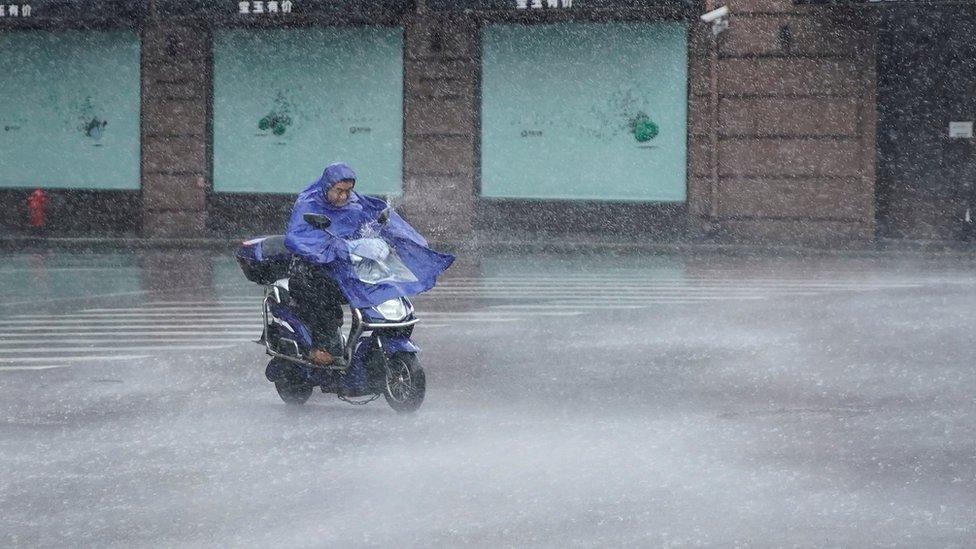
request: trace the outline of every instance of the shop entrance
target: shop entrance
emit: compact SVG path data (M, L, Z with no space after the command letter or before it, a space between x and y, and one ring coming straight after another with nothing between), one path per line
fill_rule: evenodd
M878 71L878 151L877 198L879 237L951 240L971 238L976 231L976 142L972 133L976 114L976 21L972 10L956 7L934 10L928 5L924 11L905 8L884 9L879 30Z

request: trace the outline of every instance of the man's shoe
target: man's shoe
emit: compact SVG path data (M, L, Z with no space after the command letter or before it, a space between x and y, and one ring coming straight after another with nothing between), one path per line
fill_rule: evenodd
M336 359L331 353L323 349L314 349L310 352L309 357L310 361L318 365L325 366L333 365Z
M345 368L347 365L346 360L341 356L335 356L323 349L315 349L310 352L309 358L311 362L321 366L331 366L337 368Z

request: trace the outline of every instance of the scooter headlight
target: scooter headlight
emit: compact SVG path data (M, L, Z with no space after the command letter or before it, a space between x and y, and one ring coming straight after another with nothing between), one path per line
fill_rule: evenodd
M395 298L382 303L374 308L385 318L385 319L395 321L403 320L409 313L404 300L399 298Z

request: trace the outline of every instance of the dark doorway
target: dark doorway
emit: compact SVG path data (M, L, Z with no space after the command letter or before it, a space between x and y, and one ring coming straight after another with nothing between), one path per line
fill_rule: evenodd
M937 11L928 6L922 10L903 8L883 9L879 31L878 72L878 155L877 201L879 237L950 240L969 238L976 221L974 186L976 182L976 139L949 137L950 122L976 122L976 18L970 8L948 7Z

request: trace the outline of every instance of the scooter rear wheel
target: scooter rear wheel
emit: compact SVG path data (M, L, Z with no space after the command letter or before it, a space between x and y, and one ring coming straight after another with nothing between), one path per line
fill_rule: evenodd
M307 383L290 381L286 379L282 379L274 382L277 391L281 399L288 405L303 405L309 398L313 391L313 386Z
M386 376L383 394L389 406L399 413L407 413L414 412L419 409L425 397L426 383L425 373L419 362L418 358L415 354L399 352L390 357L386 364Z

